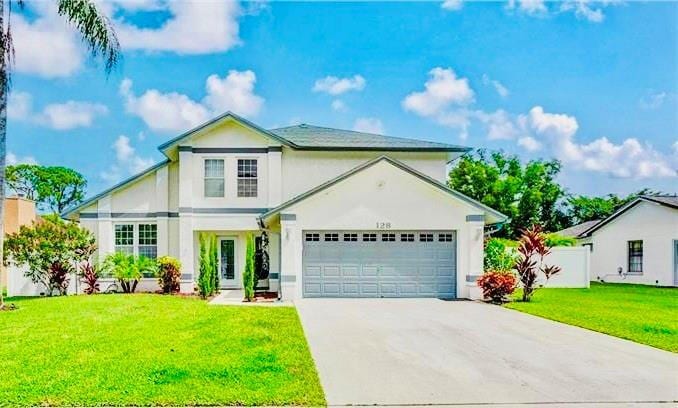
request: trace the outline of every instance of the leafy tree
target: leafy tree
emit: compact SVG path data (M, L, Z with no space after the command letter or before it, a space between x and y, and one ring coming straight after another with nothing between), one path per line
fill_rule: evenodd
M69 207L83 201L87 183L85 178L79 173L67 167L55 166L44 166L24 164L13 166L8 166L6 170L6 178L8 186L16 192L20 193L59 214Z
M98 9L95 0L55 0L59 14L79 32L84 42L88 46L93 58L103 58L105 72L109 74L119 61L120 47L116 35L110 22ZM0 220L4 218L5 182L6 150L6 133L8 96L11 86L12 67L15 55L11 25L12 9L13 4L23 7L23 0L0 0ZM3 252L4 230L0 221L0 254ZM0 309L4 309L4 298L0 290Z
M546 161L542 160L534 160L523 164L517 157L498 152L489 153L480 149L476 154L462 157L457 165L450 171L448 182L450 187L508 216L510 221L495 235L502 237L516 238L520 230L526 226L538 223L544 225L548 231L557 231L568 224L567 214L563 210L562 201L566 194L565 190L556 182L556 177L560 171L561 165L557 160Z
M589 197L581 195L577 196L573 196L568 199L569 211L570 220L572 224L578 224L583 222L602 219L609 216L622 206L642 195L651 195L659 193L649 189L643 189L624 197L620 197L615 194L609 194L605 196L597 197Z
M18 232L8 235L6 241L5 262L17 265L25 265L29 268L24 274L34 283L44 285L47 289L47 295L51 296L55 291L61 294L65 294L70 274L74 271L77 264L88 259L95 247L95 239L92 233L87 230L80 228L79 224L63 221L57 216L45 216L42 222L38 222L28 226L21 226Z

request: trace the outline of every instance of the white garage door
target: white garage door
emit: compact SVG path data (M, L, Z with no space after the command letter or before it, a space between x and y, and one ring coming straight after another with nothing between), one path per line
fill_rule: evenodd
M304 231L303 238L303 297L427 297L456 298L456 231Z

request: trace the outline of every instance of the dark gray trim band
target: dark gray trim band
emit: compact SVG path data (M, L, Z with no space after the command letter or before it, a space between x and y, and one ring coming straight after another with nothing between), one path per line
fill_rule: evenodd
M467 214L466 219L467 222L484 221L485 217L484 215L468 215Z
M466 275L466 282L469 283L475 283L480 276L481 275Z
M157 212L135 213L126 213L117 212L113 213L81 213L80 216L81 219L87 219L110 218L151 218L166 217L175 218L179 216L179 212Z
M183 207L179 207L179 213L206 214L260 214L268 211L268 208L201 208Z
M277 273L270 273L269 275L269 279L277 279L279 278L279 274Z
M281 280L284 283L292 283L296 282L296 275L282 275Z
M192 148L192 153L267 153L273 151L282 151L282 147L272 147L250 148L234 148L218 147L214 148L206 147L202 148L201 147L197 148Z
M280 217L281 221L295 221L297 217L296 218L296 214L280 214Z
M178 146L178 151L183 152L192 152L192 147L190 146Z
M191 280L193 279L193 275L191 274L182 273L181 276L181 280Z

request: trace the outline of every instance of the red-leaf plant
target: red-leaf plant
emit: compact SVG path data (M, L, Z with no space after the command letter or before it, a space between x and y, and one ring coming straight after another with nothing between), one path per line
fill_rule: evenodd
M560 267L553 265L548 265L544 264L544 258L551 252L551 248L546 245L546 238L540 225L535 225L530 228L523 230L519 242L518 250L519 258L515 266L520 281L523 289L522 301L529 301L536 290L540 287L544 287L550 278L561 271ZM543 283L538 285L538 282L540 273L544 275L546 279Z
M90 261L86 260L80 263L78 268L80 273L81 282L85 285L84 290L83 288L84 293L90 295L98 293L100 290L100 286L98 281L99 277L99 271L96 265L93 265Z

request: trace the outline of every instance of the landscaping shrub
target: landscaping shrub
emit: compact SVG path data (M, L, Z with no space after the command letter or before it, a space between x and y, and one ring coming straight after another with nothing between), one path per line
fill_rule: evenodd
M163 293L170 294L180 292L181 263L176 259L169 256L163 256L157 260L157 273L158 281Z
M89 295L98 293L100 290L100 286L98 280L100 276L100 268L96 265L93 264L88 260L81 262L78 267L80 279L85 286L83 290L85 294Z
M522 301L529 301L539 286L545 286L549 279L554 275L560 272L561 268L557 266L544 264L544 257L551 253L550 248L546 243L546 237L539 225L536 225L523 231L519 243L518 249L519 257L515 266L520 281L523 289ZM545 280L541 285L538 281L540 273L545 276Z
M556 233L550 233L545 235L546 245L549 247L571 247L577 245L577 240L576 238L564 236Z
M113 277L119 281L124 293L134 293L140 279L146 274L155 274L157 269L156 261L142 255L138 257L120 252L116 252L108 255L104 262L108 270L111 271Z
M216 236L213 234L201 233L199 237L200 249L199 262L200 260L199 270L200 274L198 278L198 290L201 297L206 298L213 295L217 289L218 276L215 278L217 267L214 254L216 246Z
M515 291L517 284L517 279L512 273L508 273L501 271L487 271L477 279L478 286L482 289L484 298L490 300L495 303L501 303L507 301L507 297Z
M66 294L70 274L74 272L76 264L89 258L91 254L95 249L95 239L92 233L82 228L76 223L67 222L54 215L43 216L42 222L21 226L18 232L12 234L8 234L5 243L4 260L6 264L27 265L25 276L34 283L43 285L46 289L46 295L51 296L56 292L61 295Z
M254 299L255 282L254 263L254 239L252 234L248 234L247 238L246 251L245 267L243 273L243 283L245 294L245 300L250 301Z
M484 258L484 271L495 271L506 272L511 271L515 264L517 256L517 254L514 248L517 246L517 242L499 238L490 238L485 241Z

